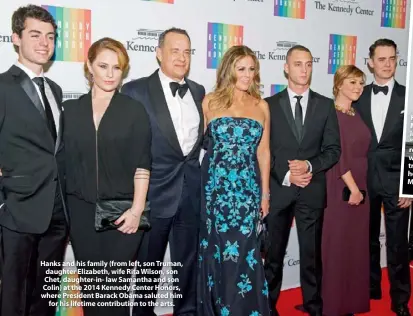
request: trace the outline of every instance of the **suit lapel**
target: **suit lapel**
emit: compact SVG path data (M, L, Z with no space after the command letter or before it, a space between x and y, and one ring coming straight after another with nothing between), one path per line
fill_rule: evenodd
M46 121L46 114L39 96L33 82L25 72L17 66L13 65L10 69L10 71L16 82L21 86L25 93L37 110L35 112L39 113L44 125L44 127L47 132L48 137L50 141L50 145L53 146L53 139L48 129ZM51 147L53 153L56 153L56 146L53 147L55 148Z
M57 137L55 147L55 152L57 152L61 142L62 133L63 129L62 123L63 123L62 115L61 98L58 94L54 87L54 86L51 81L47 78L46 79L46 80L53 94L59 113L59 129L57 132Z
M182 150L179 143L177 136L167 104L163 90L162 85L159 78L158 71L157 71L149 77L148 86L149 84L149 94L152 106L154 110L155 115L158 121L158 125L163 134L171 145L179 155L183 156Z
M192 149L188 155L188 157L198 148L199 144L202 140L203 137L204 121L203 113L202 108L202 97L198 95L194 85L193 84L190 80L186 80L187 83L192 96L199 114L200 120L200 122L198 132L198 137L196 142Z
M373 122L372 117L372 102L371 97L372 89L372 85L370 84L364 88L364 91L361 97L359 102L356 102L359 104L358 109L357 109L364 120L364 121L369 128L373 137L373 141L376 146L378 142L377 136Z
M12 74L23 89L36 108L43 119L46 120L46 115L43 106L36 89L33 82L32 81L26 73L18 67L13 65L10 70Z
M394 122L398 119L401 111L401 107L398 105L400 104L404 105L404 102L400 97L398 93L398 84L396 81L392 90L392 93L384 125L380 142L384 139L390 131L393 126L394 126Z
M310 89L309 94L309 96L306 113L304 121L303 131L302 138L303 140L308 130L308 126L312 123L310 123L314 115L316 107L317 107L318 100L314 95L314 94Z
M298 142L299 142L298 135L297 131L296 131L294 119L291 108L291 104L288 95L287 89L286 89L280 93L282 93L282 95L280 99L280 104L289 125L293 134Z

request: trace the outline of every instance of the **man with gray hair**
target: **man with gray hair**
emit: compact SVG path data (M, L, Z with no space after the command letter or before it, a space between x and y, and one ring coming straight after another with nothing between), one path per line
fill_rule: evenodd
M200 196L200 169L199 158L204 124L201 104L205 94L204 87L186 78L190 67L191 53L190 38L186 31L178 28L170 28L160 35L156 55L160 68L150 76L132 81L123 86L122 92L141 102L145 107L150 118L152 131L152 166L148 197L151 204L151 230L144 238L142 250L138 257L149 266L148 279L158 276L168 243L170 247L171 261L178 266L172 266L177 273L172 275L180 280L172 284L177 287L175 294L181 294L180 298L173 298L174 315L196 315L196 278ZM135 307L132 314L144 316L155 315L153 311L156 299L144 299L139 303L146 306ZM149 291L141 292L144 297L154 297L157 291L155 282L148 282Z

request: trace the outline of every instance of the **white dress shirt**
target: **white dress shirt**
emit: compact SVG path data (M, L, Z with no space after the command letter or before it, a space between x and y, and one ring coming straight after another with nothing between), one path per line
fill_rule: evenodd
M382 134L388 110L390 103L391 96L395 81L393 77L392 79L388 81L385 85L379 85L374 80L373 84L380 86L388 86L388 92L386 96L383 92L379 92L375 95L372 88L371 95L371 111L373 124L377 137L378 142L379 142Z
M167 77L159 68L159 75L162 86L167 104L179 143L184 156L186 156L190 153L198 138L198 133L200 121L199 113L192 95L189 89L188 90L183 98L180 97L178 91L174 97L170 88L169 83L175 81ZM186 83L183 79L179 84Z
M42 77L44 78L44 82L45 92L47 99L49 102L52 112L55 124L56 130L56 134L58 134L60 122L60 112L55 99L52 91L47 81L46 79L45 81L43 70L40 75L37 75L31 70L17 61L15 65L24 71L29 77L32 81L34 85L44 108L43 100L39 86L32 80L36 77Z
M288 97L289 95L290 104L293 116L295 119L295 108L297 100L294 96L302 96L300 103L302 108L303 118L303 125L304 125L306 114L308 104L309 96L309 89L307 89L304 93L300 94L298 94L294 92L288 87L287 86ZM291 185L290 178L290 171L288 171L285 176L282 185L286 186L290 186ZM306 161L310 168L310 172L312 172L312 167L309 161L306 160Z

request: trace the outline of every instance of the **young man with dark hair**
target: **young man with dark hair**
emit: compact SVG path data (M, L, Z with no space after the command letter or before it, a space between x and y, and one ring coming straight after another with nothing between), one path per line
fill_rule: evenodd
M64 204L63 159L61 112L62 90L57 84L44 76L43 68L53 55L56 32L56 24L48 11L39 6L29 5L15 11L12 17L12 40L18 51L18 61L6 72L0 75L0 161L1 175L0 198L0 224L2 239L3 267L1 285L1 301L0 314L10 316L51 316L56 313L53 304L57 304L57 299L49 298L42 298L42 294L57 294L61 265L67 240L67 218ZM49 268L53 273L46 273Z
M403 142L403 129L405 94L405 86L399 84L394 78L397 62L397 45L391 39L379 39L370 46L368 64L374 75L374 80L372 84L365 86L363 93L354 106L370 130L372 137L368 155L368 168L367 183L370 202L370 295L371 299L381 299L382 295L381 287L380 238L381 209L383 204L386 232L387 264L390 284L391 308L397 316L409 316L408 303L411 292L408 246L408 232L409 210L411 199L399 197L399 189L401 162L401 157Z
M269 247L266 252L265 266L272 316L279 316L275 306L278 300L282 284L283 262L293 219L295 217L300 248L300 270L304 309L312 316L322 316L321 281L322 272L321 265L321 236L323 213L326 206L326 183L325 172L339 160L341 152L339 129L336 112L332 100L315 92L310 89L313 61L312 55L308 48L297 44L288 51L284 70L288 77L288 88L266 99L270 107L271 121L270 144L272 160L270 186L271 196L270 211L267 217L269 237Z

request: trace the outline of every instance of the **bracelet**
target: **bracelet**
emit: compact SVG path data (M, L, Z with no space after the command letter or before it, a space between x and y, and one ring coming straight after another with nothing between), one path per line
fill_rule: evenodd
M262 195L262 199L266 200L270 200L270 193L263 193Z

